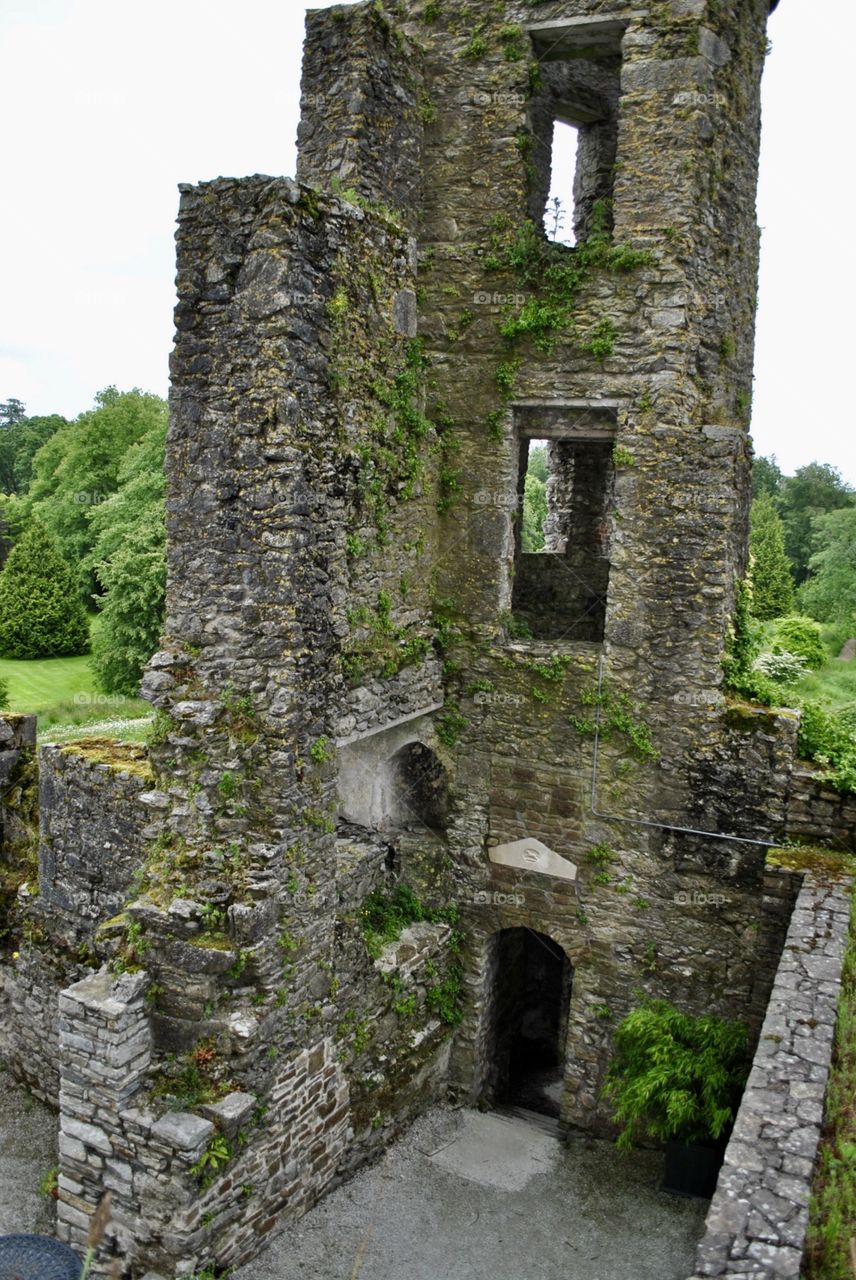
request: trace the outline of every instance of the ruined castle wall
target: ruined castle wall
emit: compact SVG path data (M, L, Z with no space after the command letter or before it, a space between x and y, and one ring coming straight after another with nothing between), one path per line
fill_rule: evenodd
M489 847L535 836L578 867L575 881L492 864L482 872L482 851L474 839L456 867L464 937L465 1019L455 1043L452 1080L459 1094L477 1102L495 1050L489 1024L493 987L504 978L490 970L491 941L499 930L524 926L553 938L564 950L574 971L565 1056L564 1120L605 1133L612 1131L600 1092L614 1028L639 999L639 993L674 1001L679 1007L745 1019L753 1039L759 1032L797 888L790 877L763 872L765 850L666 833L650 844L635 826L592 815L594 744L590 735L567 735L569 718L587 713L574 694L574 686L596 678L596 655L578 656L558 682L526 666L532 660L524 643L509 652L514 661L496 674L484 659L477 673L490 671L494 688L461 704L472 724L474 750L455 778L469 825L487 823ZM789 777L783 745L794 726L771 715L755 729L748 752L731 742L741 771L731 805L767 786L775 765L779 767L778 809L783 812ZM597 797L606 814L625 815L639 774L655 766L636 762L626 750L615 758L625 766L621 782L602 753ZM717 768L725 769L732 757L717 756Z
M336 740L345 735L354 743L441 703L440 666L427 635L433 586L424 566L432 552L438 429L425 418L421 350L414 344L415 264L412 241L396 221L283 179L220 180L183 191L180 218L177 329L169 442L167 514L170 538L166 636L144 686L158 710L152 756L154 779L140 798L148 813L142 869L127 907L125 935L106 948L117 968L145 969L146 983L115 1007L105 987L66 990L64 1045L72 1052L79 1004L114 1056L127 1050L154 1058L128 1097L98 1104L105 1081L74 1052L68 1062L78 1085L66 1108L75 1126L62 1168L60 1211L72 1239L79 1240L84 1213L113 1154L119 1157L119 1222L152 1221L152 1239L135 1242L135 1265L229 1263L252 1252L282 1213L299 1214L337 1177L353 1168L442 1088L451 1026L436 1007L450 964L449 927L405 945L396 980L374 965L359 928L359 895L391 880L385 852L350 857L336 833ZM249 1126L225 1168L202 1158L230 1121L196 1108L172 1121L155 1110L202 1051L214 1080L238 1084L265 1122Z
M36 854L38 839L38 769L36 755L36 716L0 716L0 958L16 949L18 934L18 916L19 890L36 876Z
M78 1246L84 1245L90 1216L104 1187L115 1193L110 1235L135 1275L150 1269L168 1271L176 1257L199 1270L213 1262L225 1268L251 1256L271 1232L284 1229L338 1180L381 1149L408 1120L444 1090L450 1027L425 1006L430 991L446 974L449 925L415 925L372 960L359 933L345 924L341 945L342 989L337 998L337 1020L318 1024L315 1037L286 1052L270 1046L271 1078L264 1093L222 1089L219 1100L194 1105L168 1094L170 1076L156 1070L150 980L144 973L114 978L105 970L67 988L60 997L59 1043L62 1098L58 1219L61 1237Z
M394 20L369 3L310 16L299 176L321 188L260 176L182 188L167 491L169 555L166 634L145 681L157 711L142 867L124 938L104 947L116 965L147 973L113 992L105 975L63 995L65 1068L71 1085L59 1201L67 1231L79 1243L86 1209L108 1172L118 1188L120 1222L152 1221L133 1266L231 1264L373 1152L451 1079L464 1096L486 1102L504 977L497 932L523 925L558 942L573 968L562 1121L608 1130L600 1090L614 1027L641 992L746 1020L757 1035L796 889L788 876L765 874L763 844L785 830L795 725L785 716L736 723L721 694L721 655L745 550L749 452L746 432L756 236L752 203L764 21L761 3L717 5L716 31L698 4L659 5L604 19L599 0L551 6L551 20L592 18L543 34L531 5L476 0L467 8L399 7ZM532 637L515 614L522 444L540 433L574 450L579 503L570 498L564 603L607 596L596 626L581 636L573 619ZM588 118L577 177L579 230L594 238L593 258L557 303L564 321L544 333L538 223L553 116L578 112ZM444 924L415 926L379 955L369 954L360 925L365 894L403 877L435 907L459 904L462 952ZM404 784L401 811L428 776L443 780L443 819L432 806L388 832L385 813L349 805L415 743L422 763ZM491 863L490 847L534 836L577 867L576 880ZM156 1113L201 1053L217 1083L239 1083L238 1098ZM665 830L680 825L758 838L757 846ZM463 969L464 1018L449 1056L459 965ZM133 1063L127 1094L117 1068ZM74 1043L79 1018L90 1041Z
M753 203L758 89L766 15L753 6L725 6L720 16L728 38L703 26L698 10L628 12L609 54L620 66L614 199L615 242L649 255L627 271L592 270L578 284L568 325L544 342L501 339L500 326L539 290L538 276L512 270L535 181L542 181L542 126L556 100L556 79L531 75L527 34L485 29L477 42L472 20L426 24L428 93L438 112L425 131L425 213L420 243L421 327L437 392L454 424L461 497L441 519L442 541L436 569L460 630L446 695L458 700L464 720L452 755L451 894L463 904L473 948L467 976L477 992L458 1043L479 1043L484 945L495 930L523 923L560 941L575 967L564 1118L592 1124L612 1023L627 1010L633 986L758 1022L783 935L782 902L763 906L764 842L782 835L793 726L774 717L767 731L732 724L724 709L721 660L737 575L743 573L749 465L746 417L756 234ZM521 434L537 437L540 412L546 437L602 443L607 420L617 449L604 482L606 519L588 531L589 555L599 539L611 562L603 649L581 643L573 625L547 630L545 643L506 635L515 582L515 514ZM511 879L489 864L486 845L535 836L584 869L574 887L521 871ZM645 721L659 757L645 755L607 721L622 693L626 713ZM531 52L561 66L560 19L590 11L576 4L558 16L548 52L535 31ZM657 823L741 835L756 845L672 836ZM593 795L592 706L599 699L606 720ZM714 155L733 147L735 173L716 181ZM721 136L712 149L706 91L715 92ZM732 306L741 319L739 352L727 338ZM578 586L580 562L569 563L569 599ZM589 859L591 849L606 846L609 869ZM561 92L593 90L570 77ZM713 283L729 301L716 311ZM706 355L714 344L719 352L713 373ZM598 347L605 320L613 338Z
M5 865L15 857L21 845L27 843L32 833L34 813L32 801L33 779L31 766L35 756L36 740L36 716L0 715L0 857Z
M181 975L187 954L164 947L156 962L159 1024L174 1044L226 1017L217 975L247 952L241 991L266 990L271 1007L252 1020L262 1076L268 1037L283 1033L284 1015L273 1006L276 991L287 986L291 1011L315 1009L325 981L317 962L332 963L334 914L312 904L327 901L335 878L335 742L342 728L363 730L436 701L436 666L420 684L398 660L398 631L417 632L426 615L427 582L415 573L406 613L392 607L390 586L405 573L395 520L397 478L379 474L379 416L390 413L409 359L414 295L412 249L407 236L393 223L290 182L258 178L184 191L180 229L178 335L174 360L168 501L171 552L166 645L148 678L149 691L169 720L156 759L164 774L161 809L166 857L155 867L144 910L146 931L190 940L202 933L200 910L208 890L191 891L186 921L168 917L175 884L192 889L221 848L218 910L228 920L219 955L203 955L199 988L189 993ZM386 681L382 692L357 699L357 687L367 678ZM189 873L174 877L173 837ZM277 935L294 939L294 953L285 958ZM396 550L376 545L380 522Z
M298 180L324 190L354 191L362 198L400 213L408 227L414 227L422 193L421 145L426 104L418 50L380 8L368 4L309 12L302 81L301 120L298 135Z
M145 1106L144 1084L153 1056L144 977L127 975L115 981L102 972L66 990L61 999L61 1062L64 1104L61 1117L58 1228L60 1237L80 1248L85 1242L90 1217L104 1188L112 1189L114 1200L108 1240L137 1274L147 1270L171 1271L177 1257L198 1270L214 1261L224 1267L256 1251L264 1237L310 1206L331 1179L347 1136L347 1090L328 1038L295 1054L277 1066L276 1083L264 1105L251 1094L233 1093L199 1113L176 1110L159 1115ZM218 1179L216 1158L209 1156L215 1136L222 1142L219 1164L229 1163L228 1177Z

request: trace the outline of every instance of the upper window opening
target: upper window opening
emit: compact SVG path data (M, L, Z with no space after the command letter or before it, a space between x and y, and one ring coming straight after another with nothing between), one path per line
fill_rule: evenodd
M608 230L617 152L621 62L620 43L615 41L616 30L610 26L603 31L605 43L576 44L576 27L564 34L574 37L566 47L559 35L556 49L547 42L539 59L540 86L529 102L528 119L532 143L529 154L529 203L532 219L543 223L546 238L555 243L572 245L586 238L596 222ZM555 57L558 49L565 49L564 59Z
M576 243L575 222L575 182L577 163L579 134L577 128L557 119L554 123L551 156L551 182L544 217L544 227L549 240L570 246Z

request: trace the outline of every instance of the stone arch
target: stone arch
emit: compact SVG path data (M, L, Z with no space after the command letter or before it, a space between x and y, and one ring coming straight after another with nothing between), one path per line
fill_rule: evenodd
M448 814L448 782L445 770L435 753L424 743L416 739L397 750L387 764L388 777L387 781L390 825L397 829L420 827L436 832L445 830Z
M449 798L448 778L445 769L418 729L411 726L400 726L392 730L380 732L349 744L340 751L339 789L339 813L344 821L375 831L427 830L436 833L444 831L447 821Z

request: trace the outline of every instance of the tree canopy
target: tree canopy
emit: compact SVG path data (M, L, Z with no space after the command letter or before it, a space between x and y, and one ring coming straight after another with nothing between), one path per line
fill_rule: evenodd
M783 526L775 502L768 494L753 501L751 517L750 549L752 556L752 612L758 619L767 620L790 613L794 600L794 588L790 562L785 551Z
M846 484L835 466L815 462L801 468L792 476L785 479L779 497L779 503L784 529L786 550L793 566L795 580L798 584L805 581L809 573L809 562L814 551L814 520L830 511L855 506L856 492Z
M754 459L752 469L752 495L754 499L766 496L778 495L781 491L785 478L774 455L769 457L758 456Z
M93 572L93 526L89 517L93 509L117 492L121 465L128 451L151 431L166 424L167 406L161 398L136 389L122 394L111 386L96 396L96 407L63 426L44 443L34 457L32 482L25 499L26 513L41 520L55 537L64 557L76 570L78 593L87 604L99 590L99 583Z
M815 549L809 560L809 568L811 575L800 590L800 601L803 608L821 622L852 622L856 626L856 508L850 507L833 511L815 518L813 526L813 545Z
M164 462L166 421L159 421L129 451L119 468L117 493L89 512L90 533L94 544L87 563L102 590L102 624L96 633L93 648L93 663L100 686L108 692L134 696L138 690L144 666L158 646L163 623L166 571L165 489Z
M26 493L32 480L33 460L35 453L62 427L68 425L67 420L58 414L45 417L23 417L0 429L0 493L13 495Z

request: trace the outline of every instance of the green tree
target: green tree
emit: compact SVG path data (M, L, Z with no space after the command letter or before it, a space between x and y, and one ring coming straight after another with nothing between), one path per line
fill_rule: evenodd
M521 539L521 544L523 552L538 552L543 550L545 545L544 524L547 513L546 486L530 469L526 476L525 482Z
M90 511L89 518L94 545L88 564L101 588L102 623L94 635L93 664L99 684L107 692L132 696L137 693L145 664L157 649L163 624L166 572L165 493L164 464L166 421L156 424L139 443L131 448L119 469L117 493Z
M25 418L26 414L25 406L21 401L14 398L11 398L5 402L0 402L0 432Z
M752 497L756 499L764 496L771 497L780 494L785 479L774 454L770 457L757 457L753 460L752 471Z
M811 576L799 591L800 606L813 617L822 622L853 622L856 626L856 508L845 508L814 518L814 544L817 548L809 561Z
M795 581L799 584L806 580L809 572L809 561L814 550L813 539L813 526L817 517L837 509L853 507L856 502L856 494L843 480L837 469L827 464L812 463L798 470L794 476L785 479L781 492L780 507L785 533L785 547L793 566Z
M643 1134L660 1141L704 1142L717 1139L728 1131L735 1116L748 1071L746 1026L710 1015L695 1016L682 1012L664 1000L654 1000L634 1009L617 1026L614 1038L614 1054L606 1075L604 1094L614 1101L614 1119L623 1126L616 1145L627 1151Z
M762 620L769 620L791 612L794 600L794 588L790 563L785 551L783 526L774 501L770 496L764 495L752 503L751 520L750 549L752 554L752 609L754 616Z
M26 419L14 428L15 442L13 465L13 492L24 495L29 488L33 477L33 459L42 446L60 429L69 425L67 419L58 414L44 417L33 417Z
M39 521L33 521L12 550L0 575L0 654L8 658L27 659L76 655L86 652L89 640L87 616L75 589L74 574L62 557L54 539Z
M548 478L548 473L547 454L545 445L541 444L533 444L529 451L527 473L533 475L545 484Z
M96 407L60 429L40 448L33 460L33 479L26 499L29 512L41 520L57 539L63 556L75 568L80 596L87 603L98 590L98 583L92 571L93 530L88 514L117 491L121 465L128 450L152 430L166 422L167 406L161 398L136 389L122 394L112 387L96 395Z
M7 494L21 494L26 492L32 479L32 461L35 454L60 427L69 425L59 414L46 417L23 418L0 430L0 492Z

